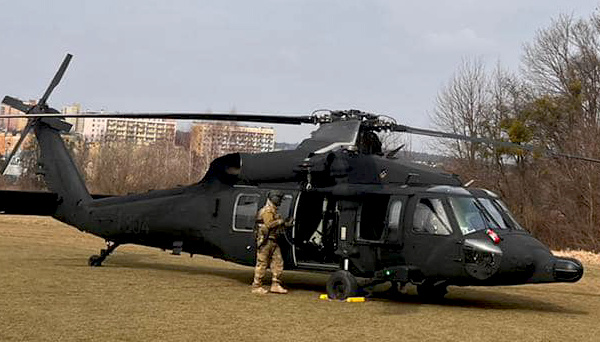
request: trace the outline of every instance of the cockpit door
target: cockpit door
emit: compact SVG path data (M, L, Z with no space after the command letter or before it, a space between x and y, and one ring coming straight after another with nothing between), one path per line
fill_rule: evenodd
M454 229L455 225L451 222L451 211L446 199L440 196L426 196L414 196L409 202L409 212L413 215L407 215L405 225L405 242L404 253L408 264L418 267L425 277L454 277L462 272L461 242L461 234Z

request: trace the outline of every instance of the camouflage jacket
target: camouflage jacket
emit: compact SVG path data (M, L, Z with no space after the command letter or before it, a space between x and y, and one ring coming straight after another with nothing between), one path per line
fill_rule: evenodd
M266 241L264 240L269 239L276 240L278 236L280 230L284 225L284 221L281 217L277 212L277 208L269 201L267 201L267 204L258 211L256 218L256 237L258 246L262 246Z

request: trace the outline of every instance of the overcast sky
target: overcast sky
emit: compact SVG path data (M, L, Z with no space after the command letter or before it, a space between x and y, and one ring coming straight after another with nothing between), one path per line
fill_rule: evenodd
M0 95L11 95L24 99L39 98L67 52L74 54L69 71L48 102L57 108L77 101L86 109L120 111L205 111L307 114L316 109L356 109L390 115L405 124L427 128L437 92L447 82L463 58L480 57L491 66L498 62L513 70L518 68L523 43L531 41L537 30L546 26L562 12L587 18L599 4L594 0L515 0L493 1L471 0L422 0L413 2L392 0L222 0L218 1L174 0L30 1L0 0ZM277 128L277 141L298 142L315 127Z

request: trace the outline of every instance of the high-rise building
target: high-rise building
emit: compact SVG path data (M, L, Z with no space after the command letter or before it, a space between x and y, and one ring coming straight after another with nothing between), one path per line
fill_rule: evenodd
M71 130L72 132L83 133L84 118L70 117L65 120L73 126ZM81 105L78 103L72 103L74 104L68 106L64 106L61 110L61 113L66 114L80 114L81 112Z
M76 129L75 132L80 133L86 141L95 142L103 140L107 125L107 119L103 118L85 118L81 120L81 125L76 125Z
M274 148L275 133L273 127L262 127L244 126L232 123L203 123L194 125L191 130L190 147L196 154L216 157L230 153L237 152L256 153L272 151Z

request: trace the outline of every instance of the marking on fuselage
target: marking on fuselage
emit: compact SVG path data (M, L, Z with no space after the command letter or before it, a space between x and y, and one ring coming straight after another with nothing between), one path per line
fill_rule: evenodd
M119 216L119 230L127 234L149 234L150 229L147 219L132 219L128 217Z

